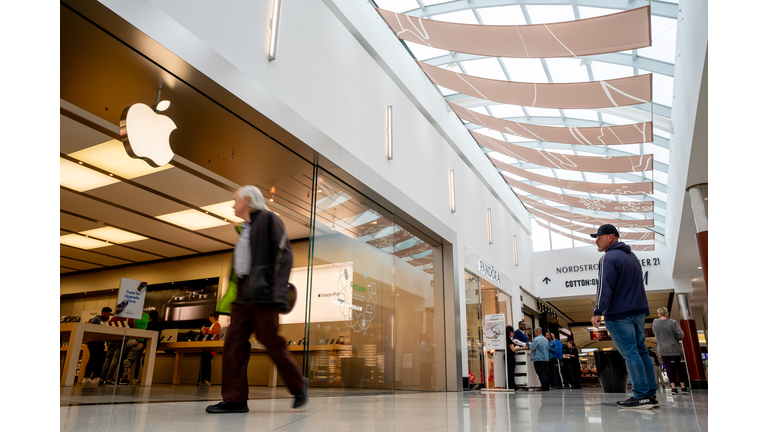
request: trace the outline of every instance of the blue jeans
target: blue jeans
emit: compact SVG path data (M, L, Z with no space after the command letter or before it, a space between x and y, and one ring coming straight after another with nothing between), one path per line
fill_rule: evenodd
M605 325L618 350L625 360L627 369L632 385L633 396L637 399L656 394L657 388L653 364L646 347L644 329L645 317L644 313L616 320L605 320Z

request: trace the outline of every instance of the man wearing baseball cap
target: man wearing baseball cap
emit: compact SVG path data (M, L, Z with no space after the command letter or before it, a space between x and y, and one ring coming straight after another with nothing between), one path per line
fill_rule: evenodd
M594 238L599 252L605 252L598 265L598 280L596 300L591 321L595 327L599 326L602 315L606 326L618 350L624 358L632 385L633 396L626 400L617 402L618 408L647 410L659 406L656 397L657 386L655 380L653 365L645 344L644 326L646 316L650 313L643 282L641 265L629 246L619 240L619 233L615 226L607 224L599 227L598 232L589 235Z

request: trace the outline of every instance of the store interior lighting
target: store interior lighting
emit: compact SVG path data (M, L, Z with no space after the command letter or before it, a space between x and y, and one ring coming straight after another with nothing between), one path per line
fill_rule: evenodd
M199 211L193 209L156 216L156 218L191 230L198 230L227 225L229 222L205 214Z

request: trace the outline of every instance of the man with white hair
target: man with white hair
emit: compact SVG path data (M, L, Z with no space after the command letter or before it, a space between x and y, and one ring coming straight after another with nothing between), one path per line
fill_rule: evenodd
M254 186L245 186L234 194L235 203L233 207L236 216L244 220L243 228L234 251L234 269L238 277L237 298L231 305L230 323L225 340L222 369L222 402L206 407L206 413L248 413L248 392L247 369L251 349L248 339L253 332L257 340L264 345L289 390L295 397L293 407L298 408L306 403L308 382L286 346L285 340L277 334L279 323L279 313L287 308L288 281L292 265L292 252L285 228L281 220L266 207L261 191Z

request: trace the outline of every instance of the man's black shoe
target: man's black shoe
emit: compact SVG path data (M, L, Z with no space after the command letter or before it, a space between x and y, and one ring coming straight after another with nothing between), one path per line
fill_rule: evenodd
M211 413L246 413L250 410L247 405L247 401L236 403L223 401L219 403L214 405L210 405L206 408L206 412Z
M653 404L654 408L656 408L660 407L660 404L657 399L655 395L652 395L648 397Z
M307 402L308 398L308 378L304 377L303 380L303 384L302 388L299 392L295 394L295 398L293 408L298 408L302 406Z
M631 397L624 401L620 401L616 403L619 408L626 409L634 409L643 410L652 409L654 406L654 404L649 397L645 397L638 399Z

